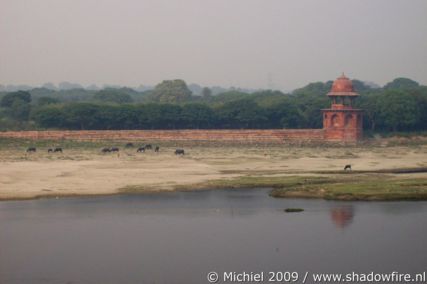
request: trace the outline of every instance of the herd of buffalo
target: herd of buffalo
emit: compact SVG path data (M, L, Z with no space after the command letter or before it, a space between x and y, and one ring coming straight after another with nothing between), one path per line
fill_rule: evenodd
M152 150L153 146L150 144L146 144L146 145L138 147L136 152L139 153L143 153L147 150ZM105 147L101 149L101 152L104 153L118 152L121 150L117 147ZM64 150L60 147L56 147L54 148L50 148L48 149L48 153L62 153L63 151ZM184 149L175 149L175 155L184 155L185 153ZM30 147L25 151L28 153L35 152L37 151L36 147ZM133 148L135 144L131 143L127 143L124 148ZM158 153L160 151L160 147L159 146L155 146L154 148L154 152Z
M138 147L136 152L139 153L143 153L147 150L152 150L153 148L151 144L146 144L146 145ZM101 149L101 152L104 153L118 152L121 150L117 147L105 147ZM55 148L50 148L48 149L48 153L58 153L58 152L62 153L63 149L61 147L57 147ZM184 149L176 149L175 151L175 155L184 155L185 153ZM31 152L35 152L37 151L36 147L28 147L26 151L27 153ZM351 165L347 163L344 168L345 172L347 170L352 170ZM135 144L131 143L127 143L124 148L133 148ZM154 152L158 153L160 151L160 147L155 145Z

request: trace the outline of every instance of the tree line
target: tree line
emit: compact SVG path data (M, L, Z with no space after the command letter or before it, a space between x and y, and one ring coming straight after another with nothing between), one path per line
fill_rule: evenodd
M183 80L162 81L152 90L140 93L127 88L109 88L85 94L77 90L70 93L79 94L74 97L69 95L63 96L39 90L22 91L0 94L0 130L23 129L85 129L89 130L144 129L232 129L299 128L322 128L322 109L331 106L326 94L330 89L333 81L312 83L289 94L268 90L249 93L236 90L231 90L218 95L213 95L208 88L204 88L201 96L194 96ZM410 79L398 78L381 88L371 86L361 81L353 80L356 91L360 93L356 106L364 109L364 128L373 131L412 131L427 130L427 88Z

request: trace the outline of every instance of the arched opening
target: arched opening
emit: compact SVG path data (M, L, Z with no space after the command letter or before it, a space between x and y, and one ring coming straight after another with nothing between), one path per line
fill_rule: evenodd
M352 124L353 120L353 116L351 114L347 114L345 117L345 127L350 127Z
M334 127L338 127L340 126L340 122L339 118L337 114L333 114L335 115L332 115L331 120L331 126Z

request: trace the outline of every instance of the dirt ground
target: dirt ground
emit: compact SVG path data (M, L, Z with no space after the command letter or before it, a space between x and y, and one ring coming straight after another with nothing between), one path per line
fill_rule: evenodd
M232 178L244 175L262 176L277 175L315 175L315 171L331 171L342 170L345 164L351 164L354 170L372 170L417 167L427 167L427 145L420 146L372 147L301 147L279 146L226 146L222 147L204 146L185 147L186 156L174 156L174 148L162 147L160 153L149 152L137 154L135 149L121 149L120 154L103 154L97 149L65 149L63 154L49 154L43 149L39 149L37 153L28 154L21 150L0 149L0 199L10 199L31 198L41 196L51 196L113 194L128 186L147 186L150 190L161 191L173 190L177 186L197 184L211 180ZM405 178L412 178L413 174L400 175ZM425 177L426 173L418 173L416 177Z

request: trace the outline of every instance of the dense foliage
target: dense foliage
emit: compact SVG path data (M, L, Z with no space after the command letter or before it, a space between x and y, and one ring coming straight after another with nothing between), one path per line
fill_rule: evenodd
M63 90L59 91L40 88L33 89L27 92L22 91L0 94L0 129L150 129L205 129L220 128L233 129L256 128L322 128L321 108L327 108L330 104L326 94L331 89L332 81L312 83L289 94L270 90L248 93L237 90L231 90L214 96L209 88L204 88L199 96L193 95L183 80L173 80L160 83L152 90L141 92L128 88L108 88L98 91L81 89ZM427 130L427 87L421 86L416 82L405 78L398 78L381 88L376 88L357 80L353 81L354 87L361 95L357 102L357 106L364 109L364 129L376 131L404 131Z

